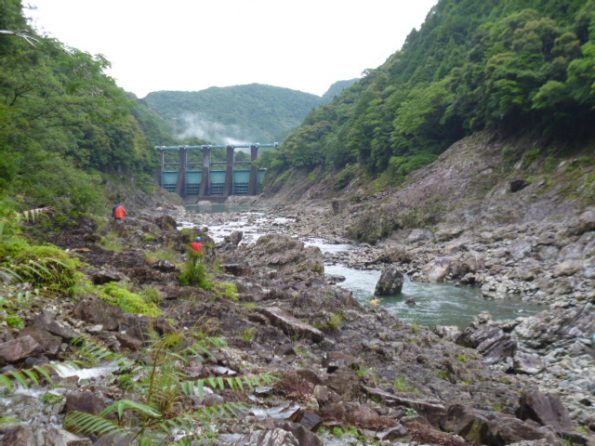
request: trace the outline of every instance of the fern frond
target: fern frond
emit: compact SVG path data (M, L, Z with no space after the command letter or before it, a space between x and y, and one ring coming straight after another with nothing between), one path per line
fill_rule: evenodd
M42 207L40 208L36 208L23 211L15 214L15 218L17 222L25 221L26 222L34 222L41 216L50 215L55 211L50 207Z
M33 385L38 385L42 382L52 383L50 372L54 366L51 364L44 364L46 365L35 366L31 369L27 369L11 371L1 374L0 375L0 388L5 388L10 392L14 392L16 383L24 388L28 388Z
M122 419L126 411L130 411L144 417L157 419L162 417L162 414L155 408L149 405L131 400L123 399L124 400L119 400L107 407L100 413L100 416L106 417L113 413L117 413L119 419Z
M194 396L198 393L201 398L204 396L204 387L207 386L213 390L229 388L233 390L238 389L243 391L246 386L251 390L263 384L271 384L277 379L274 374L268 372L266 373L233 377L217 377L211 376L194 381L188 381L181 383L181 390L185 396Z
M66 416L64 422L65 427L72 432L88 435L96 435L101 436L112 435L120 437L130 434L131 430L120 426L114 422L99 415L95 415L85 412L73 411Z
M7 283L16 282L22 281L22 277L15 271L11 268L4 267L0 267L0 280Z
M89 366L108 361L113 361L124 358L124 357L113 352L104 346L85 336L77 336L70 341L71 346L76 347L77 351L78 360L82 365Z

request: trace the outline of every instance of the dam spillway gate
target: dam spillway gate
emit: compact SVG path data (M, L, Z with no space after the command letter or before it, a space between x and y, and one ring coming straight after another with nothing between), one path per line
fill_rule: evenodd
M160 168L159 183L162 188L178 194L183 197L211 198L224 197L232 195L256 195L261 192L266 170L256 165L260 148L278 148L278 143L268 144L212 145L194 145L160 146L154 148L160 152ZM213 162L211 158L213 149L226 149L226 157L224 162ZM250 149L250 160L236 162L235 149Z

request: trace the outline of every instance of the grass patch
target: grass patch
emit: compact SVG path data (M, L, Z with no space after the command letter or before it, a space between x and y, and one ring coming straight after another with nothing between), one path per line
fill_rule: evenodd
M409 393L419 393L419 389L418 389L411 383L406 379L403 377L397 377L394 382L393 385L394 390L398 392Z
M223 282L214 282L213 290L219 297L230 300L236 302L239 300L238 292L236 284L231 282L227 282L221 281Z
M118 307L125 312L135 314L140 314L153 317L161 316L161 311L155 303L147 301L143 295L132 292L127 288L115 282L112 282L98 288L99 292L99 297L110 304Z
M106 250L114 252L119 253L123 252L125 248L118 234L114 231L109 231L106 235L102 237L99 244Z

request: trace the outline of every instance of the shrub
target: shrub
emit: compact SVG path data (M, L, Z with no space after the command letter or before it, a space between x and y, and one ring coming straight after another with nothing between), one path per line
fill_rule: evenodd
M183 264L182 272L179 278L184 285L192 285L209 290L213 289L213 285L211 277L207 271L203 261L196 261L192 260Z

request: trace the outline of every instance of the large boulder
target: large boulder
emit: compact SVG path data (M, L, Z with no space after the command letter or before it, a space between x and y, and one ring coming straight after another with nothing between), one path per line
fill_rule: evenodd
M535 389L523 392L519 400L519 407L516 412L517 417L524 420L530 419L537 422L542 425L551 427L557 432L564 432L572 430L572 424L568 412L556 395L543 393Z
M388 265L382 272L379 280L376 286L375 291L375 295L382 296L395 295L400 293L402 289L404 278L403 274L398 270L397 266L393 265Z

